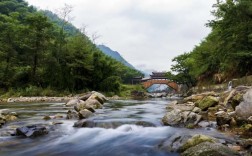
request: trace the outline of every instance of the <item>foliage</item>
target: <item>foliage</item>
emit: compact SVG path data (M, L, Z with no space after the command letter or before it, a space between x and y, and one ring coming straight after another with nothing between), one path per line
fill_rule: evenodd
M112 77L109 77L102 81L100 87L101 90L107 92L115 92L113 93L118 94L121 90L121 81L120 77L114 76L110 76Z
M196 79L200 82L206 81L211 82L220 83L226 81L235 77L240 77L252 74L252 6L252 0L228 0L224 1L217 1L217 4L214 5L215 9L211 13L216 17L206 25L211 28L212 28L212 32L197 46L187 55L186 62L189 72L184 72L183 70L179 70L179 65L185 65L180 63L176 58L181 58L184 54L179 56L174 59L176 63L172 69L173 72L177 72L177 75L182 75L182 80L189 73L190 76Z
M30 6L23 0L1 0L0 5L0 90L12 92L12 91L19 92L23 95L40 95L42 94L51 95L57 92L64 91L76 92L86 90L99 90L109 92L119 92L121 87L121 82L125 83L129 82L129 77L137 76L141 74L137 71L129 68L113 59L104 55L89 38L65 19L61 19L54 13L47 11L37 11L34 7Z
M167 72L166 75L169 79L173 81L182 84L186 84L188 88L189 87L195 84L195 79L191 76L189 72L190 70L191 63L192 63L190 59L190 55L189 53L185 53L176 57L171 61L176 62L176 64L171 66L173 67L170 69L177 74L173 74L172 72Z

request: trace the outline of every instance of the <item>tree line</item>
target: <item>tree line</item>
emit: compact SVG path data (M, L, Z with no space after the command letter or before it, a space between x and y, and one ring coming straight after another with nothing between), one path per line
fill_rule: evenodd
M0 5L0 88L6 91L13 89L28 88L32 86L40 88L48 88L59 91L66 90L73 92L87 90L98 90L108 92L119 92L121 83L126 83L130 82L130 78L141 74L140 72L130 68L103 54L96 46L87 35L83 33L80 29L76 29L66 18L69 12L71 8L67 7L61 10L64 16L60 18L54 13L47 11L40 11L26 2L22 0L1 0Z
M216 18L205 25L211 28L211 33L198 45L191 51L178 56L173 59L174 64L171 69L171 71L167 73L167 76L177 82L186 84L190 86L202 83L221 83L232 79L241 77L252 74L252 0L229 0L223 1L217 0L217 3L213 7L212 15Z

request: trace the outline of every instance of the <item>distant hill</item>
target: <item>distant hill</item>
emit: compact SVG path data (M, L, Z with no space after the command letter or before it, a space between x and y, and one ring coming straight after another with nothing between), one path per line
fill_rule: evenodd
M105 54L113 58L127 66L133 69L137 69L136 68L125 60L119 53L119 52L111 50L110 48L104 45L97 45L98 48Z

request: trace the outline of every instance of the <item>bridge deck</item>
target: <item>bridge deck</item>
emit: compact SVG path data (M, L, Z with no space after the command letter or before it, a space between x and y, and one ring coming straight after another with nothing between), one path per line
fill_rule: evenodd
M176 83L169 80L162 80L156 79L152 79L147 81L146 81L142 83L145 89L146 89L153 85L154 84L165 84L177 91L178 91L178 85Z

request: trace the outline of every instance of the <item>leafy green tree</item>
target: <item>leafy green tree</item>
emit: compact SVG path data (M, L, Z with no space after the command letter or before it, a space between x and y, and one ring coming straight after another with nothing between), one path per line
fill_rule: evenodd
M43 54L51 37L48 30L52 27L52 25L45 16L39 13L35 13L37 14L32 14L28 16L27 15L26 22L28 25L24 31L27 35L25 39L26 44L25 47L27 51L29 51L32 56L32 72L31 76L32 80L35 84L39 83L37 75L37 71L39 66L40 60L41 59L44 57Z
M166 76L171 80L177 83L184 84L186 84L188 88L194 85L195 85L195 81L194 77L190 75L190 68L191 64L190 59L190 55L189 53L185 53L183 54L178 56L173 59L172 61L176 63L173 66L172 64L171 71L169 72L167 72ZM175 73L177 74L172 74Z

